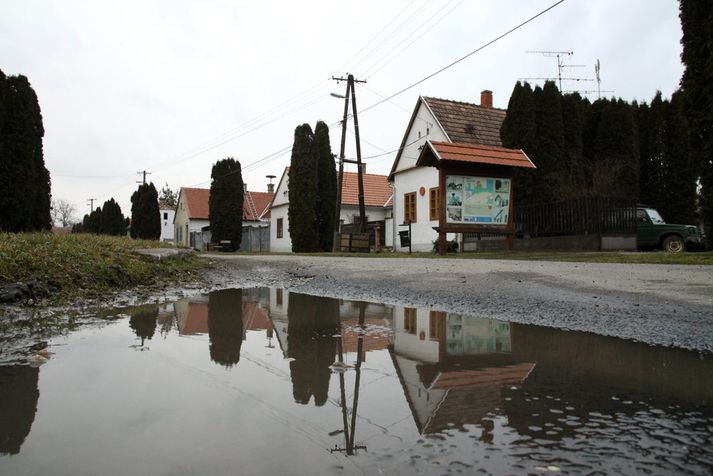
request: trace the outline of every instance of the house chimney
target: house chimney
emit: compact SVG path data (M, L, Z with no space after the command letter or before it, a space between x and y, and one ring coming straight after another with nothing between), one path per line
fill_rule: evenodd
M248 189L247 182L246 184L244 181L243 186L244 191L248 191Z
M267 185L267 192L270 193L274 193L274 185L272 181L272 180L277 177L274 175L267 175L264 177L268 178L269 182Z
M481 107L488 108L492 108L492 91L488 90L483 90L481 93L481 104L480 102Z
M362 162L359 167L361 168L362 175L367 173L366 168L366 163L364 163Z

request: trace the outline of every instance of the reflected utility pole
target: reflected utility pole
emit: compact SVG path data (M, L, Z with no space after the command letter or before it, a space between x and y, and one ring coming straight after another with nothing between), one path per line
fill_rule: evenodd
M365 321L365 303L359 302L359 318L357 348L357 360L355 368L356 374L355 379L354 396L351 417L351 429L348 421L348 417L347 413L344 371L340 371L340 391L342 415L345 439L345 447L341 448L336 446L329 451L332 452L344 452L348 455L354 455L356 450L365 450L368 448L364 445L355 445L354 440L360 382L360 371L362 362L363 348L363 332ZM340 364L344 364L343 351L343 344L341 328L341 317L339 315L340 335L337 339L338 360Z

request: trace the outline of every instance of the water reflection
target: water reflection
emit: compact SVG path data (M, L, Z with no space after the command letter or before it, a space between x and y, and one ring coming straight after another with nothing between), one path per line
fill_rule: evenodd
M280 469L300 473L306 461L323 461L321 455L346 456L362 473L442 472L446 468L472 471L537 473L551 467L574 473L710 473L713 469L713 364L710 355L644 345L607 337L504 322L459 314L316 297L277 289L223 290L162 307L150 306L130 310L129 328L121 324L123 340L132 332L144 341L152 338L158 328L164 338L152 340L153 353L132 354L144 377L157 386L137 386L142 418L150 418L153 434L173 434L177 420L207 448L220 448L213 460L177 473L208 467L225 474L239 462L247 473L262 473L266 458L275 459L274 447L290 461ZM57 419L67 433L92 434L92 425L74 427L58 409L72 401L96 402L100 414L109 395L121 395L121 400L108 402L119 412L123 401L132 402L128 384L106 380L94 385L106 369L81 355L75 379L85 383L75 395L66 385L54 390L49 382L66 382L73 369L62 368L67 358L52 359L43 369L43 381L62 403L45 404L45 420ZM36 434L43 404L35 416L39 393L37 368L0 368L0 452L16 455L32 427ZM174 453L147 437L143 442L147 455L160 450L180 461L195 440L178 444ZM126 361L126 378L131 382L131 361L104 344L90 349L106 362ZM126 425L137 439L131 408L108 425ZM169 405L167 395L182 395L177 408ZM253 449L261 441L269 442L262 454ZM25 443L23 451L43 445ZM56 367L65 372L52 380ZM172 473L164 468L146 473ZM100 456L112 457L109 446ZM314 473L335 472L332 466Z
M159 311L158 305L146 305L144 306L139 306L131 309L130 314L129 325L134 332L141 340L141 347L145 346L145 341L152 339L156 330Z
M289 297L287 342L289 358L294 359L290 363L290 369L294 398L297 403L308 404L313 396L315 406L322 406L327 400L331 373L330 366L335 362L336 346L334 337L339 323L339 304L335 299L316 297L292 292Z
M208 327L210 355L211 360L228 368L238 363L240 359L240 351L243 339L242 301L242 290L232 289L211 292L208 297Z
M38 382L39 376L39 369L28 366L0 366L0 454L18 454L34 422L39 396Z

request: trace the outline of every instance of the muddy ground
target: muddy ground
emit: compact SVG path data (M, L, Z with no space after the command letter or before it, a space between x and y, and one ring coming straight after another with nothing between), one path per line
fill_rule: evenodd
M215 254L218 267L208 273L205 288L269 286L318 295L472 314L477 316L600 334L637 340L647 343L713 352L713 266L701 266L599 264L528 261L407 258L374 258L281 256L244 256Z

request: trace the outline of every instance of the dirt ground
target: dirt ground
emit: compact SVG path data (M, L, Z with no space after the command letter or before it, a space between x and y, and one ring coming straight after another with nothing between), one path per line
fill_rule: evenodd
M713 353L713 266L639 265L576 263L530 261L405 258L310 257L306 256L243 256L214 254L219 266L208 274L209 288L270 286L317 295L471 314L483 317L594 333Z

